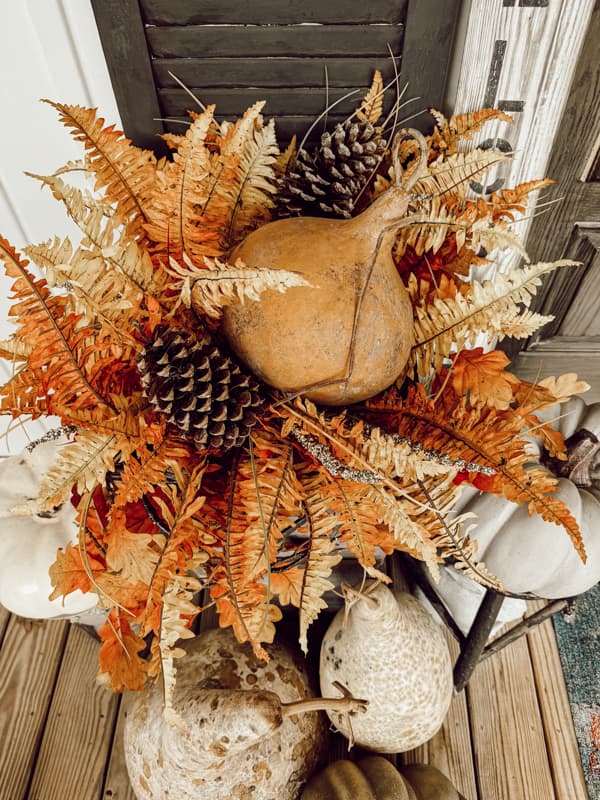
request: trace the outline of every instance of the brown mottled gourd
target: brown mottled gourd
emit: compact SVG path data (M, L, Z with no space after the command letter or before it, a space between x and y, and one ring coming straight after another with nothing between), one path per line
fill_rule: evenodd
M186 655L179 663L170 717L165 715L163 691L157 686L139 693L127 717L125 729L125 756L131 784L138 800L163 800L166 796L184 800L229 800L233 797L243 800L296 800L303 784L318 764L325 743L326 729L323 716L316 711L342 701L341 713L359 710L365 705L347 696L330 701L312 697L304 665L291 650L278 643L265 646L271 659L268 663L256 659L250 646L237 643L229 630L209 630L185 643Z
M282 294L268 289L257 301L231 305L224 310L224 332L237 355L263 381L288 393L302 393L316 402L332 405L358 402L388 387L402 372L414 342L412 305L392 259L391 251L398 228L407 222L408 194L407 183L389 188L358 216L347 220L299 217L272 222L251 233L232 253L230 260L233 264L239 259L249 266L295 271L301 274L311 285L292 288ZM418 132L407 131L403 133L417 138L422 154L427 148Z
M397 769L386 759L380 756L371 756L355 763L347 760L341 760L333 763L312 778L305 788L299 800L464 800L449 780L436 768L424 765L408 765Z

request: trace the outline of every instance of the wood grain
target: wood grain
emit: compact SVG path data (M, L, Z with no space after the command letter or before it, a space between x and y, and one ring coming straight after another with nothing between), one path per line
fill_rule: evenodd
M0 646L1 646L8 624L10 617L10 613L4 607L0 606Z
M107 775L104 785L103 800L135 800L135 795L131 786L126 766L123 741L124 727L128 712L136 697L135 693L125 692L122 696L119 704L118 717L109 758Z
M447 776L467 800L477 800L477 793L467 703L465 691L454 696L447 716L439 732L425 744L400 756L402 763L407 764L425 763L434 766ZM458 644L446 628L445 632L453 663L455 662L459 651Z
M572 800L577 797L583 800L588 796L580 759L571 757L577 750L577 743L558 650L552 622L548 620L526 636L536 683L548 754L557 800ZM533 611L542 606L543 602L531 604Z
M192 3L187 0L139 0L145 22L155 25L179 25L228 23L258 25L266 24L333 23L381 23L402 21L407 0L348 0L325 3L321 0L293 0L287 3L280 0L205 0L201 3Z
M572 80L595 0L572 0L527 7L518 2L509 6L497 0L472 0L468 7L464 52L455 54L458 62L455 108L457 112L474 111L486 104L498 105L508 110L519 100L521 110L513 111L514 121L512 125L500 122L488 125L474 140L480 142L486 139L504 138L512 146L515 157L510 163L489 174L488 183L499 177L507 187L548 175L557 177L548 165L556 134L561 130L561 115L570 93ZM565 154L565 160L575 164L580 152L577 141L562 142L558 139L558 152ZM515 266L521 258L507 252L496 259L500 269L505 270ZM493 80L493 61L498 43L504 43L504 57ZM584 102L597 104L593 98L594 85L587 88L587 100L580 96L577 107L583 111ZM536 221L543 231L548 226L550 238L555 239L548 214ZM527 219L518 223L515 228L524 238L532 221ZM548 247L553 259L561 256L555 247ZM555 196L563 194L560 189Z
M137 3L130 0L91 0L110 76L124 129L133 142L141 147L161 149L157 135L163 132L163 125L158 119L161 115L154 85L144 30Z
M24 800L31 774L33 769L55 682L61 662L64 643L68 630L68 623L63 621L43 622L26 620L12 616L9 622L0 653L0 754L0 800Z
M98 653L98 642L77 626L71 625L63 663L52 701L29 794L28 800L64 800L71 797L80 800L98 800L101 794L106 762L112 739L119 698L109 689L96 684Z
M467 689L475 763L478 779L479 796L488 800L508 800L512 798L526 798L530 800L554 800L555 794L549 765L546 758L541 757L545 749L544 731L537 699L537 693L526 640L522 638L478 665Z
M356 87L331 88L327 94L324 87L316 88L266 89L262 88L220 89L192 88L193 93L206 104L214 103L221 114L228 115L238 115L250 106L259 101L266 101L263 113L268 117L289 114L310 116L314 119L325 110L328 104L338 103L335 107L336 116L351 114L360 104L368 87L358 86ZM184 114L194 104L188 93L181 89L159 89L159 98L165 116L178 116ZM392 93L387 104L388 110L392 102Z
M239 25L225 26L195 25L176 27L147 27L146 34L154 57L197 57L200 52L205 57L287 56L293 53L301 53L307 56L344 55L351 53L361 56L370 55L380 57L386 53L389 45L393 52L401 52L404 29L403 25L384 24L375 26L347 25L323 26L247 26Z
M187 86L226 87L254 86L268 88L311 87L323 89L327 83L331 87L370 86L374 71L379 68L384 78L384 83L388 83L394 78L391 58L386 54L380 57L359 58L355 57L294 57L218 58L166 58L153 60L153 68L158 86L162 88L177 87L177 83L168 73L173 73ZM393 94L393 87L388 91Z

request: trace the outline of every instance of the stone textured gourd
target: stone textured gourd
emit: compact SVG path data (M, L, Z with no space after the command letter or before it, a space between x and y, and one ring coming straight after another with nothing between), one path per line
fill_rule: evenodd
M302 217L279 220L268 224L251 233L233 252L229 259L232 264L241 259L247 266L298 271L311 286L294 287L282 294L271 290L264 291L259 300L230 305L224 310L223 329L232 349L261 380L288 393L302 392L313 401L330 405L351 404L369 397L388 387L402 372L414 342L412 305L392 259L391 252L396 233L406 216L408 197L405 188L396 185L380 195L361 215L345 220Z
M40 444L31 451L17 456L0 459L0 604L15 614L30 618L49 618L74 616L94 609L98 601L97 595L76 590L64 598L49 600L52 589L48 572L56 557L58 549L77 540L78 527L75 523L75 510L70 503L65 503L51 515L12 515L10 509L24 505L37 497L42 478L56 457L60 444L52 441Z
M311 778L299 800L464 800L452 783L437 769L428 765L407 765L396 769L388 760L381 756L371 756L360 760L356 763L346 760L334 762Z
M380 752L402 752L416 747L430 739L441 726L450 705L453 689L451 658L442 630L411 594L400 593L396 598L384 584L369 583L362 592L343 585L346 607L338 612L323 638L320 657L321 692L325 696L335 696L334 682L339 682L354 696L369 701L366 713L352 717L350 730L346 717L334 712L328 712L331 722L346 736L361 746Z
M239 645L229 630L208 630L185 643L186 657L177 661L177 678L172 706L183 724L178 727L167 721L163 713L163 693L158 685L139 694L128 716L125 729L125 757L132 786L138 800L223 800L231 798L242 800L297 800L302 786L317 765L325 741L326 721L321 713L315 712L282 715L281 703L294 703L310 696L309 684L303 663L281 644L266 645L271 660L267 663L257 659L248 645Z
M600 402L587 406L581 397L576 396L567 402L544 411L542 416L547 420L556 419L555 427L565 435L570 456L567 462L554 461L549 466L560 477L555 497L566 504L579 525L588 559L583 563L562 526L543 520L537 513L530 517L526 505L518 505L499 497L480 493L471 487L465 487L455 507L457 513L472 512L479 518L471 536L478 542L478 557L499 580L507 591L518 594L527 593L550 599L573 596L588 590L600 580L600 417ZM541 454L538 442L531 441L532 462L539 461Z

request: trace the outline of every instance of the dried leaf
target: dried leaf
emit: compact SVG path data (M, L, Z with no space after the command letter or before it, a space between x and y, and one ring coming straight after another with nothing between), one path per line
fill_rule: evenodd
M373 80L370 88L356 112L356 116L360 119L375 125L380 118L383 112L384 89L382 76L380 71L376 70L374 74Z

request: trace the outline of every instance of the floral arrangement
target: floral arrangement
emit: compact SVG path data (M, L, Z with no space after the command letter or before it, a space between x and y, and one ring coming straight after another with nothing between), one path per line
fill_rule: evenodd
M78 589L95 592L109 616L101 631L100 672L115 690L139 689L161 673L167 687L173 684L178 639L187 637L204 601L216 604L220 626L228 626L263 659L284 605L298 607L300 643L306 648L307 629L322 609L332 570L347 547L369 575L388 580L376 568L376 552L402 550L426 562L434 576L443 558L485 585L498 585L477 558L466 521L450 515L462 481L507 498L564 527L583 559L581 536L569 510L552 496L557 480L541 468L526 470L528 436L538 436L553 457L565 457L562 437L536 413L586 387L569 375L528 384L509 373L506 355L474 346L477 335L527 337L548 320L528 308L543 275L570 262L531 264L510 224L526 207L528 195L548 185L543 179L472 200L468 184L508 156L469 145L473 132L504 113L491 109L446 119L437 111L432 135L400 135L394 148L385 137L380 74L352 118L325 133L312 151L294 141L281 153L273 123L264 124L259 102L233 123L217 123L212 106L195 115L185 134L163 136L173 154L165 159L138 148L90 109L51 102L66 127L85 150L85 158L40 179L84 233L80 246L60 238L25 248L23 257L0 238L0 255L13 284L15 332L0 351L14 366L13 376L1 390L1 412L22 421L57 414L69 439L43 480L39 497L19 513L46 513L69 501L77 507L78 539L59 553L50 571L56 598ZM406 220L396 231L392 255L413 307L414 342L405 368L390 388L360 403L332 409L263 384L233 356L220 326L223 310L238 303L257 304L307 282L296 272L231 261L232 250L253 230L290 215L353 219L398 181L398 171L414 179L406 197ZM526 264L488 281L466 280L472 266L486 263L489 252L509 248L519 250ZM81 170L94 179L94 192L68 185L66 177ZM39 267L44 277L35 277L27 258Z

